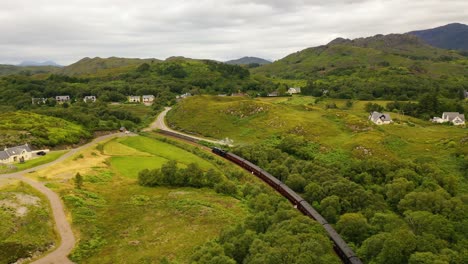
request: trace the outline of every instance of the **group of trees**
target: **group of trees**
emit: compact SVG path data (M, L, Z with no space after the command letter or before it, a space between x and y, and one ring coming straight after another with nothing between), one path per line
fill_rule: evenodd
M276 195L269 195L270 191L251 184L247 184L241 189L252 214L242 223L223 231L218 239L210 242L198 248L192 256L192 262L197 264L218 263L244 263L248 264L275 263L321 263L325 264L342 263L333 252L332 245L320 224L300 214L288 201Z
M217 192L232 195L237 194L237 188L235 184L224 176L219 172L213 169L210 169L205 172L195 163L191 163L185 168L179 168L176 161L172 160L166 163L159 169L155 169L151 170L145 169L139 172L138 179L138 183L143 186L153 187L158 186L167 186L186 187L201 188L203 187L214 188Z
M334 224L337 230L365 262L382 263L418 263L424 256L442 263L465 263L468 259L466 248L468 239L466 227L468 223L468 208L465 195L460 191L461 176L463 167L460 165L460 174L446 172L431 164L399 159L384 160L373 157L360 160L336 152L330 155L322 153L316 143L308 142L299 137L290 138L286 137L276 145L261 145L241 147L234 152L257 164L284 182L294 190L302 194L330 223Z

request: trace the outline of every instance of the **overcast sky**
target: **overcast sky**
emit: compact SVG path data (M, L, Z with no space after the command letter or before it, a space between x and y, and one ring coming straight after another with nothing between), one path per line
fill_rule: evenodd
M337 37L353 38L370 36L375 34L402 33L414 30L431 28L454 22L468 24L468 0L330 0L326 1L310 0L155 0L0 0L0 63L16 64L26 60L44 61L49 59L65 66L84 57L105 57L114 56L164 59L171 56L225 60L246 56L255 56L273 60L279 59L293 52L309 47L325 44Z

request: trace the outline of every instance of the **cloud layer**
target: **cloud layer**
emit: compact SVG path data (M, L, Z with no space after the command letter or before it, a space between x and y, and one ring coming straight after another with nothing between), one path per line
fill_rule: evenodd
M427 0L423 1L391 0L331 0L327 1L309 0L203 0L194 1L174 0L169 1L153 0L33 0L0 0L0 51L0 63L16 64L24 60L53 60L64 65L72 63L84 57L151 57L163 59L170 56L181 56L224 60L246 56L256 56L274 60L282 58L288 54L305 48L324 44L337 37L355 38L378 34L399 33L435 27L454 22L468 23L468 2L464 0Z

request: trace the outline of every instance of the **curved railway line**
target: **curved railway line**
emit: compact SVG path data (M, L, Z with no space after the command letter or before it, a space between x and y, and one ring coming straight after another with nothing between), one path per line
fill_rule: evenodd
M292 203L296 209L300 211L305 215L315 220L323 226L334 245L334 250L344 263L349 264L362 264L362 262L350 247L346 243L331 225L306 201L298 194L291 189L285 184L261 168L247 160L234 154L216 147L211 149L213 153L222 157L230 161L247 170L251 173L258 177L273 188ZM173 130L165 130L166 126L164 123L164 117L167 111L164 111L158 118L160 124L164 124L154 128L159 128L159 132L162 134L178 138L190 142L197 143L202 139L198 137L191 137L190 135L179 133Z

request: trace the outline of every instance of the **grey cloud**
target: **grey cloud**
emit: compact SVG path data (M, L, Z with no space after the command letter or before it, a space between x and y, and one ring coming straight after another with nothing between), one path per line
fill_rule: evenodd
M85 56L96 56L149 57L164 58L176 55L198 58L206 58L224 60L246 55L263 57L269 59L278 59L298 50L324 44L337 37L356 38L382 33L402 33L412 30L429 28L453 22L468 23L465 11L468 7L468 2L459 0L450 0L442 2L435 0L420 1L386 0L348 0L342 1L292 0L288 1L272 0L203 0L193 1L175 0L169 1L141 0L137 1L117 0L80 0L64 1L54 0L16 1L0 0L0 31L2 35L0 39L0 63L17 63L23 60L46 60L51 59L63 64L71 63Z

